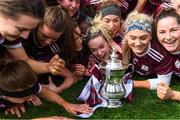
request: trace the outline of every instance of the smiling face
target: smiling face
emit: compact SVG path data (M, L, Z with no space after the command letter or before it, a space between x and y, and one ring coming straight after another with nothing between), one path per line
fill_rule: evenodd
M64 32L56 32L52 29L50 28L45 24L44 24L38 28L37 36L38 40L39 43L43 46L48 46L54 42L56 42L58 39L63 33Z
M90 50L95 57L102 62L108 59L110 55L110 47L108 43L103 37L99 36L95 38L90 40L88 43L88 46Z
M151 39L151 34L142 30L132 30L128 32L125 36L126 39L129 47L131 48L134 53L140 55L146 52L148 48L149 43Z
M1 17L0 20L0 33L7 39L11 41L15 40L21 37L22 38L27 39L29 34L31 30L37 26L40 21L40 20L31 16L25 15L19 15L17 20L13 20L15 19Z
M107 24L110 28L112 33L113 33L113 36L115 36L119 31L121 27L121 20L119 16L115 15L107 15L103 17L102 22L103 20L106 24L107 22Z
M69 13L69 14L71 17L76 13L79 8L80 4L80 0L57 0L58 3L67 9L68 9Z
M180 50L180 24L177 23L177 19L174 17L165 17L167 18L163 18L158 21L157 26L157 34L159 42L164 46L167 50L171 52L175 52L179 50Z

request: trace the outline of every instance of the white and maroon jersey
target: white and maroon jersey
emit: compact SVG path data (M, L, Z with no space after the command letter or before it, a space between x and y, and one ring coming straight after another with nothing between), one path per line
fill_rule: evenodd
M141 55L137 55L132 52L131 54L132 56L131 61L134 65L135 69L135 72L139 73L141 75L148 75L157 73L155 74L159 75L166 75L170 73L172 73L172 66L173 68L172 62L173 60L171 55L162 47L157 43L153 41L151 41L148 47L148 49L145 53Z
M18 48L22 47L21 41L23 40L20 38L16 39L18 40L10 41L8 40L1 35L0 36L0 45L1 45L7 48Z
M176 55L173 55L173 57L174 63L173 61L174 65L173 70L174 74L180 77L180 53Z
M0 43L1 45L4 41L4 38L1 34L0 36Z

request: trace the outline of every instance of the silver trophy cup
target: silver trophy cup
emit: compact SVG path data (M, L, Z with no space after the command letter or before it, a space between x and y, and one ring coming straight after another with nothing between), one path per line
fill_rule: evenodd
M118 54L117 56L115 49L113 47L113 50L109 60L106 62L101 63L100 66L103 78L105 80L104 85L102 89L102 95L107 99L108 103L108 107L111 108L121 107L122 105L121 99L124 97L126 91L125 90L124 83L122 79L123 77L124 72L124 68L121 62L118 58Z

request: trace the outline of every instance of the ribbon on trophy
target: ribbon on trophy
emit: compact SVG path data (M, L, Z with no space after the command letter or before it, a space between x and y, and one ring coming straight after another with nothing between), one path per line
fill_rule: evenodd
M89 118L97 108L102 107L107 107L107 100L103 97L102 92L103 94L102 88L104 84L104 81L102 79L101 72L98 66L96 65L95 64L89 72L93 75L91 77L86 84L77 100L90 105L93 109L93 112L89 114L82 114L76 115L82 118ZM124 97L128 99L128 101L132 101L132 91L133 87L132 76L133 67L131 66L129 66L125 73L123 77L125 89L126 89L126 93Z
M100 91L100 90L103 85L101 82L101 73L97 65L94 65L90 71L92 75L91 77L86 84L80 95L77 99L78 100L84 103L88 104L93 108L93 112L89 114L81 114L76 116L78 116L82 118L89 118L97 108L102 107L106 107L107 105L107 101L101 96Z

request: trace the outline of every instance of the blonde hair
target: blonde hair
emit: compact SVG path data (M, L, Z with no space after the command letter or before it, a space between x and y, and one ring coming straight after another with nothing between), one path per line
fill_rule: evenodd
M64 32L67 27L68 24L73 24L70 22L72 22L67 10L64 8L60 6L52 6L50 7L46 7L45 16L42 22L42 24L45 24L54 30L54 31L59 32Z
M98 19L94 19L91 23L91 27L88 28L86 34L86 39L87 37L86 42L89 42L89 40L93 39L99 36L102 36L108 43L111 39L112 41L112 35L109 28L108 27L105 23Z
M126 20L125 21L125 32L126 30L125 37L127 33L132 30L138 29L143 30L147 32L150 32L152 35L152 18L149 16L142 13L138 13L137 11L134 11L132 12L128 15ZM127 40L125 40L125 43L123 49L123 63L125 67L127 67L130 61L130 52L131 50L127 42ZM133 28L132 23L134 26L134 24L137 25L137 26L140 25L140 29L139 27L136 28L136 26L134 27Z

